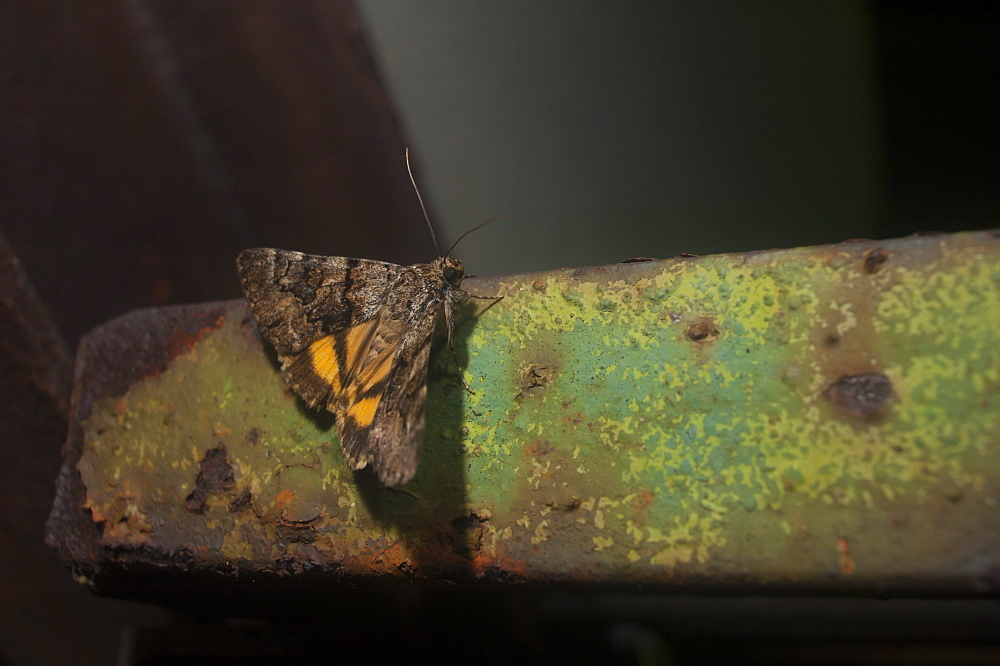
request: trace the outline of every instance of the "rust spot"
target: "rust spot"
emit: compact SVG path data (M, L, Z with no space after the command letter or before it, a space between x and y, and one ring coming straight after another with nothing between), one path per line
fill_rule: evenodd
M535 457L545 455L552 452L555 449L550 444L548 440L533 440L525 445L524 449L526 454Z
M295 543L306 544L314 542L318 536L317 531L308 523L298 523L291 521L286 521L283 517L278 526L278 533L281 539L287 543Z
M239 513L250 507L252 500L252 495L249 489L245 489L239 495L230 502L229 511L233 513Z
M866 373L857 375L847 375L842 377L825 389L824 394L834 405L851 415L861 418L870 418L880 415L884 412L893 393L891 383L888 377L881 373Z
M275 559L275 570L280 575L300 575L315 572L324 572L335 575L339 572L341 565L336 562L323 562L319 553L315 546L304 544L299 544L292 553L282 555Z
M560 511L571 512L577 510L582 504L582 499L574 495L567 500L563 499L547 501L543 502L542 504L554 511Z
M546 287L545 283L541 280L535 280L532 285L533 289L540 292L546 292Z
M200 513L204 511L206 501L209 495L219 494L235 486L234 472L225 447L221 444L215 448L208 450L199 465L199 470L195 482L196 487L185 500L185 508L190 511Z
M655 261L657 260L655 258L639 257L636 257L623 260L619 263L625 264L632 263L637 263Z
M206 334L219 329L224 324L224 312L208 311L206 312L194 312L187 321L178 321L164 343L164 347L171 360L185 354L201 342Z
M451 521L451 528L457 533L462 533L470 531L479 527L488 522L488 519L482 517L471 511L468 516L459 516Z
M555 510L574 511L579 508L582 504L582 499L578 497L574 496L568 501L560 505L549 505Z
M882 266L889 258L889 252L882 248L878 248L870 251L866 256L864 263L864 269L867 273L872 274L878 272Z
M296 499L293 491L286 489L282 489L277 495L275 499L278 508L283 509Z
M851 553L850 542L845 538L842 537L837 539L836 545L840 555L840 569L843 574L850 575L854 573L855 569L855 564Z
M452 535L442 535L444 544L450 542L454 552L467 559L472 559L475 552L481 550L485 533L484 525L489 522L488 518L481 516L471 511L468 516L459 516L451 521Z
M958 503L964 500L966 494L966 490L960 486L949 484L941 488L941 495L950 502L954 503Z
M647 489L641 489L634 500L636 511L643 511L652 505L655 495L653 492Z
M694 320L686 329L685 334L688 339L695 342L710 342L719 336L719 331L712 317L701 317Z
M245 436L244 440L247 445L251 447L256 447L260 440L261 433L259 429L255 427L252 427Z
M520 377L521 389L514 399L518 399L533 389L543 388L551 384L556 371L550 366L535 363L530 363L520 371Z
M606 266L591 266L574 269L570 275L573 277L577 277L588 278L605 274L610 272L610 268Z
M301 510L297 511L287 509L280 514L279 519L281 525L301 530L307 528L317 521L321 518L321 512L319 508L315 507L293 507Z

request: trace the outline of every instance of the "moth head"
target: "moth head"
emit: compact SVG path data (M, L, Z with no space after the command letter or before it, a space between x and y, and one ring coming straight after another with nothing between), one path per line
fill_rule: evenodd
M444 278L449 284L458 287L465 276L464 269L461 260L453 257L443 257L440 259L441 265L441 271Z

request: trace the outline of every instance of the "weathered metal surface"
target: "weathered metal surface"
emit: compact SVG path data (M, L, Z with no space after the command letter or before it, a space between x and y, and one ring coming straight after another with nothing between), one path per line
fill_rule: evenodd
M989 593L1000 588L1000 408L1000 237L993 231L562 270L466 282L473 293L505 295L495 306L479 300L457 326L456 348L473 395L463 391L449 354L436 354L430 383L427 436L416 480L399 490L382 489L368 476L347 470L329 417L311 413L287 391L241 302L135 312L99 328L86 339L79 356L74 419L48 536L86 577L117 566L290 574L311 570L362 579L441 579L688 585L751 589Z

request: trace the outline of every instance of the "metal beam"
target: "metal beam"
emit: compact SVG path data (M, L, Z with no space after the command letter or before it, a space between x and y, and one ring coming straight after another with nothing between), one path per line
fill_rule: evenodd
M464 391L451 355L437 352L432 362L426 439L416 479L400 489L382 489L372 477L346 468L329 415L314 414L290 393L240 301L137 311L103 325L85 338L78 356L73 421L47 537L86 580L97 583L142 570L300 576L307 571L324 580L447 579L463 582L522 581L825 593L995 593L1000 585L1000 404L1000 238L996 232L977 232L551 271L466 282L473 293L504 295L500 302L477 301L458 323L455 343L463 377L476 393Z

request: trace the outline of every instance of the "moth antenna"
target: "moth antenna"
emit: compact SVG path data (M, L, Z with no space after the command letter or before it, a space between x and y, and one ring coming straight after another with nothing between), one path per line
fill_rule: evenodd
M409 157L409 150L407 146L405 150L405 158L408 174L417 197L426 222L431 234L436 253L441 256L435 233L430 221L425 205L412 173Z
M461 240L473 232L495 221L503 219L502 215L490 219L470 229L462 234L453 244L445 255L446 257L451 255L451 253Z

